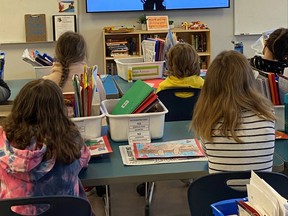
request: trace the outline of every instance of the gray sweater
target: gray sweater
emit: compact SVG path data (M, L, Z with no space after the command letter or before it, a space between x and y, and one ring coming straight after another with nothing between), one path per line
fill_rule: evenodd
M11 91L9 87L5 81L0 78L0 102L2 102L7 101L11 94Z

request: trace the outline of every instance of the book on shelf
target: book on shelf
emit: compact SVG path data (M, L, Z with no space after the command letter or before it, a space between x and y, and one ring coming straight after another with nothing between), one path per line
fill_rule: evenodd
M205 155L199 142L197 139L185 139L181 140L177 140L164 142L152 143L133 143L133 152L136 159L142 159L161 158L186 157L184 158L195 157L205 157Z
M281 105L284 99L285 98L282 98L285 91L283 86L287 85L285 84L288 80L285 80L282 75L277 75L275 73L271 72L265 72L260 70L256 70L260 73L259 74L256 79L259 91L260 91L260 93L266 97L271 100L271 102L275 105ZM282 79L281 80L281 84L279 84L279 78ZM281 76L282 76L282 78L279 77Z
M93 139L89 139L85 140L85 144L86 144L90 152L91 156L99 156L105 154L111 153L112 151L112 149L108 139L107 136L103 136Z
M150 94L150 93L154 91L154 89L150 86L141 80L137 80L129 89L120 99L117 103L112 110L112 114L114 115L125 114L132 114L134 110L136 110L139 106Z

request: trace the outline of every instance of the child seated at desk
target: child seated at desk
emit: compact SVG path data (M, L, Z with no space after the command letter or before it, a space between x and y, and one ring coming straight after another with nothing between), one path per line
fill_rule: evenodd
M193 46L187 43L181 43L178 43L169 50L167 57L167 65L168 69L167 73L168 77L163 81L159 85L157 89L156 93L162 90L169 88L181 87L202 88L204 83L204 79L200 77L200 59L196 51ZM185 92L181 93L182 92L178 93L177 92L177 96L182 97L191 97L193 93L189 93Z
M260 70L262 70L268 72L273 72L279 74L283 74L285 68L288 67L288 29L286 28L280 28L273 31L264 42L263 55L263 57L258 55L255 56L249 60L251 65L252 66Z
M225 171L245 171L249 170L262 171L272 171L273 158L275 139L275 122L276 118L273 111L273 106L270 101L259 92L257 88L257 84L251 67L248 61L243 54L232 50L222 52L216 57L209 67L205 79L205 83L202 89L194 110L191 128L194 132L196 137L200 137L203 148L208 157L209 173Z
M56 83L62 88L63 92L73 92L74 90L72 81L72 77L75 73L79 75L84 73L84 65L86 65L85 61L87 53L87 46L83 36L78 33L69 31L64 33L58 38L55 50L55 61L52 67L52 73L42 78L46 79L50 79ZM99 92L100 98L101 101L106 99L106 95L101 79L97 76L96 80L95 80L98 92Z
M37 79L29 82L21 89L14 101L11 114L7 118L0 130L0 196L2 199L22 197L57 195L65 195L82 196L87 199L82 185L78 177L79 172L83 167L87 167L90 159L90 153L83 140L77 127L67 116L67 111L65 107L63 95L61 90L53 81L41 79ZM29 206L15 206L14 210L18 213L27 215L40 214L43 210L44 206L33 207Z

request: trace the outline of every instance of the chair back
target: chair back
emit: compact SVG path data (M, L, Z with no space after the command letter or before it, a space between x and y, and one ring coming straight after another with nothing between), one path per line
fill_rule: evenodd
M22 198L4 199L0 199L0 210L1 216L18 216L22 214L18 214L11 210L12 206L33 205L43 205L41 204L47 205L47 210L38 216L61 216L65 215L74 216L91 216L91 207L89 202L85 199L80 197L72 196L64 196L50 196L28 197Z
M165 121L176 121L187 120L191 120L193 115L194 106L197 101L198 97L200 93L201 89L185 87L186 88L170 88L162 90L157 93L158 97L168 110L168 113L165 114ZM183 93L185 92L189 93L189 92L194 94L190 97L184 98L176 96L175 93L179 93L179 92Z
M229 199L239 198L243 198L247 197L247 190L237 190L227 185L227 181L232 180L236 180L243 179L248 180L251 176L251 171L243 171L239 172L227 172L211 174L202 177L198 179L191 183L188 189L188 202L191 216L199 215L204 216L212 216L212 209L210 205L216 202ZM257 175L265 181L272 187L282 196L288 200L288 177L282 173L268 172L256 172Z

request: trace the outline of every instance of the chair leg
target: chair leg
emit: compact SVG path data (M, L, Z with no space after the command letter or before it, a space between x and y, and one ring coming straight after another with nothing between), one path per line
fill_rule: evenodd
M103 196L104 205L105 209L105 215L107 216L111 216L111 210L110 195L110 190L109 185L105 185L105 194Z
M150 208L153 196L154 189L155 185L155 182L146 182L145 185L145 216L149 216L150 214Z

